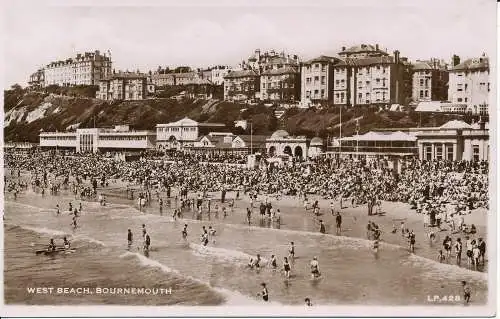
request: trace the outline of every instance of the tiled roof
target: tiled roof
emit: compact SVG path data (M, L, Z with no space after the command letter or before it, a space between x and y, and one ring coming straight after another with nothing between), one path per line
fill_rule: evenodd
M452 68L453 71L462 70L483 69L489 69L489 58L487 57L482 57L480 58L468 59L463 62Z
M288 66L285 66L287 67L276 69L268 70L263 72L262 75L276 75L289 74L298 73L298 71L296 68Z
M419 61L415 63L413 67L413 70L433 70L433 67L427 62L423 61Z
M304 64L310 64L318 62L329 62L334 63L340 59L334 57L322 55L321 56L314 58L308 61L304 62Z
M379 57L370 57L355 59L351 59L351 62L358 66L364 66L378 64L389 64L394 63L394 58L391 56L383 56Z
M233 71L227 74L224 78L233 78L246 77L250 77L252 76L257 77L258 75L255 71L251 70L243 70L239 71Z
M147 75L142 73L138 73L140 74L129 72L130 73L124 72L120 72L118 73L112 74L109 76L103 79L103 80L122 79L126 78L127 79L143 79L147 78Z

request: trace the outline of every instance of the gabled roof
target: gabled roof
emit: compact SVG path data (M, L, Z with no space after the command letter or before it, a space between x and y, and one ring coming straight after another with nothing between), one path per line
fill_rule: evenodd
M484 56L479 58L468 59L452 68L452 71L475 70L473 69L488 69L489 71L489 58Z
M249 77L258 77L258 75L255 71L251 70L241 70L239 71L233 71L224 76L225 80L227 78L232 78Z
M269 136L263 135L238 135L237 137L241 138L245 143L249 143L252 142L252 144L260 144L265 143L268 137Z
M457 120L453 120L451 121L450 121L441 126L440 129L471 129L472 127L472 126L462 121Z

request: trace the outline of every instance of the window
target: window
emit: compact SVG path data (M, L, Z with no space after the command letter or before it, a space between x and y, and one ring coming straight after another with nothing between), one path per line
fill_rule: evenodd
M326 65L322 64L322 72L326 72Z
M446 147L447 151L447 155L446 159L449 161L453 161L454 160L453 157L453 145L447 145Z
M424 84L424 79L420 79L420 86L423 86Z
M362 99L362 93L359 93L358 96L358 101L361 101Z
M473 161L474 161L478 162L479 160L479 145L473 145Z
M319 69L319 64L315 64L315 69Z
M380 78L377 78L376 81L376 83L380 83Z
M443 159L443 150L441 145L437 145L435 146L436 154L436 159L439 160Z
M464 99L464 102L468 102L468 98L466 96Z
M325 90L323 89L321 89L321 97L324 98L325 96Z
M464 90L467 91L468 84L464 84Z
M321 76L321 83L323 86L326 82L326 77L325 76Z
M429 97L429 91L427 90L425 90L425 97Z
M336 85L339 85L340 81L338 80L336 80Z
M424 95L423 90L420 90L420 98L423 98Z
M457 84L457 91L463 91L463 84Z
M424 148L424 159L428 161L432 160L432 146L430 145L425 145Z
M462 98L457 98L457 102L462 102Z
M315 82L319 81L319 76L315 76L314 79Z

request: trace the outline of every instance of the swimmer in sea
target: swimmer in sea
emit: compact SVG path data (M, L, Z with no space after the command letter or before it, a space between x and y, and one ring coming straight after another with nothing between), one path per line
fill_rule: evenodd
M294 242L289 243L291 244L290 248L289 249L289 257L292 262L294 261L295 257L295 249Z
M373 243L373 251L376 257L378 255L379 245L379 240L377 239L375 239Z
M182 236L185 241L187 238L188 232L187 234L187 229L188 225L186 224L185 224L183 229L182 232Z
M253 269L254 265L253 258L251 258L247 266L252 269Z
M209 226L209 228L208 233L210 238L215 245L215 237L214 239L216 232L217 231L213 228L211 227L213 226Z
M269 300L268 289L267 291L266 285L267 284L263 283L260 285L264 288L262 288L262 292L257 295L262 297L264 301L268 302Z
M291 268L287 257L284 257L284 265L283 263L285 277L288 278L290 278L290 274Z
M442 250L439 250L438 259L439 262L442 263L444 262L446 258L445 255L444 255Z
M320 233L325 234L326 232L325 226L323 222L323 220L318 221L320 222Z
M317 259L316 255L311 262L310 264L311 272L311 278L314 279L320 277L319 264L317 260Z
M254 262L254 266L256 269L260 269L260 263L261 259L260 254L257 254L256 258Z
M146 233L145 236L144 247L144 251L148 252L149 251L151 242L150 237L148 233Z
M305 298L305 305L310 307L311 305L312 307L312 303L310 299L311 298Z
M129 251L133 242L133 234L131 230L132 229L128 229L127 242L128 240L128 247Z
M49 247L48 245L47 251L54 251L56 250L56 246L53 238L51 239L50 240Z
M63 240L64 249L70 249L70 243L66 237L64 237Z
M145 237L147 233L147 232L145 224L142 224L142 231L143 237Z
M56 213L59 217L60 213L60 209L58 203L56 206Z
M471 292L471 288L468 286L466 281L462 281L463 291L464 299L464 303L467 304L470 302Z
M269 263L269 264L274 270L277 269L278 265L277 267L277 263L275 255L272 255L270 260Z

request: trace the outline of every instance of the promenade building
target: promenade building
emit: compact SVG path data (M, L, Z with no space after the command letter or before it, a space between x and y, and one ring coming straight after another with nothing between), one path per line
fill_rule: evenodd
M458 161L462 160L473 161L478 161L489 160L490 149L489 140L489 125L481 120L477 123L472 124L468 124L462 121L452 120L439 127L419 128L411 128L409 132L417 138L418 155L420 160L439 160Z
M272 158L275 157L280 157L295 158L303 161L309 157L315 157L323 152L323 141L321 138L317 137L310 139L304 136L292 136L284 130L276 130L270 137L266 139L266 145L267 155Z
M178 121L164 124L156 124L157 140L157 148L161 150L176 149L180 149L189 146L194 146L194 143L202 136L214 131L222 131L226 130L225 124L217 123L200 123L186 117Z
M490 95L490 73L489 58L484 54L478 58L468 59L463 62L456 65L450 70L449 78L448 99L453 103L460 104L462 103L467 105L467 112L475 114L488 114L489 101Z
M186 152L194 154L200 154L208 156L219 155L236 155L243 156L249 154L261 153L262 155L266 150L266 140L269 136L259 135L235 135L231 133L220 133L212 132L199 138L192 146L188 146L185 148Z
M67 150L78 152L90 152L94 153L99 152L113 152L140 151L154 149L156 142L156 134L152 131L138 131L130 130L129 125L120 125L113 128L87 128L77 129L73 132L41 132L39 136L41 148Z
M417 60L412 69L412 101L418 103L418 102L441 101L448 101L448 89L449 73L446 65L444 62L434 58L426 61Z
M117 72L99 81L99 89L96 93L96 98L104 100L141 100L147 98L148 87L147 76L141 73L125 72Z
M73 58L69 58L65 60L50 62L44 69L44 86L55 85L63 86L84 85L97 85L101 79L105 78L111 74L112 66L111 55L101 54L99 50L94 51L96 52L86 52L83 54L78 54Z
M161 74L156 73L151 76L151 80L153 84L157 87L166 86L171 86L175 85L175 74L171 73L163 74Z

